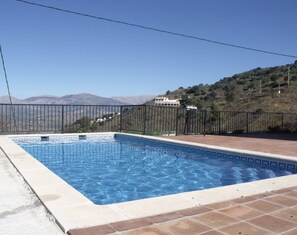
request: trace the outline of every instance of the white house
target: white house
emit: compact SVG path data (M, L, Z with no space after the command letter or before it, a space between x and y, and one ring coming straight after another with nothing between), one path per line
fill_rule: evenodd
M159 96L161 97L156 97L153 101L154 105L161 106L166 106L179 107L180 105L180 100L178 99L168 99L170 98Z
M187 105L186 108L188 110L197 110L197 107L192 105Z

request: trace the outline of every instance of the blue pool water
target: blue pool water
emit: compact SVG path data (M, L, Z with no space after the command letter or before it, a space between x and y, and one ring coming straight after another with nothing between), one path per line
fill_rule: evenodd
M255 156L227 154L227 153L182 145L172 144L129 137L122 135L116 135L115 138L87 141L89 140L63 141L40 141L35 143L15 140L18 144L52 171L58 175L96 204L102 205L172 194L205 189L287 175L296 173L296 164L279 162L256 158Z

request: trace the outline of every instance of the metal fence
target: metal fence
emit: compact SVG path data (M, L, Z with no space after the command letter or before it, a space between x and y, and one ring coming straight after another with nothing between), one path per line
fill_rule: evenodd
M136 105L127 106L91 105L47 105L25 104L0 104L0 134L51 133L95 132L111 131L135 133L151 135L169 135L192 134L206 134L243 133L276 132L297 132L297 113L263 113L214 111L189 110L182 108L158 106Z

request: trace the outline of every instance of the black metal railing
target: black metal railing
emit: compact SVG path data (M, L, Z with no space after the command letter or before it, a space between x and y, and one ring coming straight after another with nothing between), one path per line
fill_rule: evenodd
M49 105L27 104L0 104L0 134L49 133L95 132L118 131L151 135L169 135L192 134L201 134L248 133L271 132L297 132L297 113L263 113L214 111L188 110L183 108L159 106L137 105L114 106L106 105Z

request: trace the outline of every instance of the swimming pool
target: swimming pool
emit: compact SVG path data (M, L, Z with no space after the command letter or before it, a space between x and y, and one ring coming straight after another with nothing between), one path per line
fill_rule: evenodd
M66 134L40 134L30 135L0 136L0 148L6 156L30 187L60 226L65 233L70 229L102 225L132 219L136 219L179 211L199 206L242 198L291 187L297 187L297 174L278 177L219 187L167 195L139 200L103 205L96 205L90 200L69 184L46 167L12 140L25 141L32 140L33 143L43 143L43 141L58 142L85 141L84 139L97 141L99 139L109 139L116 135L123 135L119 133L110 132L108 133ZM277 161L279 168L292 167L296 165L296 156L287 156L278 154L264 153L247 150L242 150L231 148L166 139L158 137L124 134L124 136L136 137L139 139L155 141L186 147L202 148L220 153L231 153L244 161L246 156L253 156L258 163L275 166Z
M102 205L180 193L206 189L288 175L296 174L297 164L293 161L278 160L254 155L207 149L199 147L165 142L119 134L95 135L90 136L84 135L61 137L44 137L25 138L15 137L14 141L47 167L96 204Z

